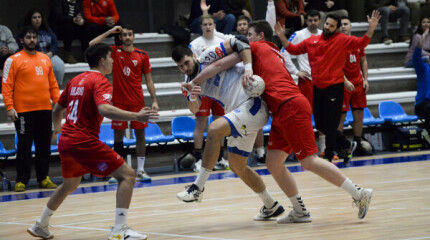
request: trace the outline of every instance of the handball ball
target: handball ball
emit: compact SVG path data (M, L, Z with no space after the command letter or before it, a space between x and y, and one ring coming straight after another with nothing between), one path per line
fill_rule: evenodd
M265 88L265 83L263 79L259 76L257 75L253 75L253 77L254 81L251 81L247 88L245 89L245 93L250 97L254 98L259 96L264 92Z
M366 153L372 153L373 151L372 147L370 143L364 140L361 140L361 146Z

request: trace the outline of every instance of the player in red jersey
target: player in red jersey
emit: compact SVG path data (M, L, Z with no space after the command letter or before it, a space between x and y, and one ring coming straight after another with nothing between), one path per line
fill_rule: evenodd
M363 109L367 107L366 93L369 91L368 76L368 67L367 60L364 49L361 48L352 50L347 56L346 63L344 68L345 80L344 98L343 99L341 119L338 127L337 140L336 140L342 149L346 149L350 146L350 142L345 137L343 133L343 129L347 111L349 111L351 106L354 122L352 126L353 128L353 134L357 147L355 154L365 154L365 152L361 146L363 123ZM351 36L351 28L352 30L351 21L346 17L341 17L341 26L340 31L346 35ZM349 163L344 161L345 165Z
M86 56L91 69L73 78L67 85L53 111L54 136L61 132L61 136L58 144L61 162L63 182L54 192L43 211L41 217L32 227L27 230L32 236L50 239L54 237L48 228L50 218L67 196L77 188L83 175L89 173L104 177L110 175L118 179L118 185L116 207L115 224L111 231L109 239L123 239L130 236L126 239L147 239L147 236L139 234L128 227L127 222L127 214L131 199L135 180L135 173L125 162L121 156L100 141L98 136L103 117L107 117L115 120L147 122L149 120L158 118L157 112L146 107L137 112L125 111L110 105L112 88L108 80L104 75L111 73L113 61L111 57L112 48L105 44L96 44L87 49ZM66 121L62 128L61 123L63 113L67 109Z
M99 43L111 34L120 33L120 39L122 42L122 46L112 46L112 58L114 59L113 72L113 86L112 101L114 106L127 111L137 112L145 106L144 97L142 87L142 73L145 77L146 85L152 99L152 109L158 112L159 108L154 85L151 74L151 68L148 55L145 51L135 48L133 44L135 37L133 28L129 26L115 26L115 27L93 39L89 44L90 46L94 44ZM132 121L130 125L134 130L136 136L137 172L136 181L148 182L152 180L144 170L146 145L145 138L145 129L148 124L135 121ZM126 154L124 147L123 138L128 125L128 121L112 121L112 127L114 130L114 149L124 158ZM116 179L112 178L108 181L111 183L117 183Z
M280 187L293 204L293 209L289 215L278 219L278 223L310 222L312 219L301 198L295 180L283 164L289 153L294 152L304 168L318 175L336 186L340 187L352 196L354 202L359 209L358 218L364 218L369 206L373 190L358 187L334 165L318 157L316 143L312 126L311 113L311 108L307 99L303 96L285 67L284 60L278 48L273 43L265 41L265 36L272 36L273 32L269 24L265 21L256 21L251 24L248 34L249 46L245 43L236 39L224 42L221 46L210 47L204 52L199 60L205 64L224 56L218 56L213 52L219 52L216 48L223 48L223 55L238 51L245 65L244 86L251 80L254 73L264 79L266 87L263 97L267 103L273 115L272 126L269 139L266 163L269 170ZM201 78L205 79L241 60L237 54L232 54L206 67L193 81Z

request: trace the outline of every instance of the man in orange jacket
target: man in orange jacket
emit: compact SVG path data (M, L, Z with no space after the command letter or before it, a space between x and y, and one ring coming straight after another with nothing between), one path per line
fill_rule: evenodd
M60 97L59 88L53 72L52 64L48 56L35 50L37 42L37 31L31 27L25 27L22 31L19 36L24 49L8 58L5 63L3 75L3 87L2 92L9 119L14 122L18 138L17 151L17 163L16 165L17 175L15 191L20 192L25 191L25 185L29 182L31 174L32 156L31 149L34 141L36 160L35 164L37 179L41 188L56 188L56 185L48 178L50 154L50 145L52 125L52 107L51 102L56 103Z

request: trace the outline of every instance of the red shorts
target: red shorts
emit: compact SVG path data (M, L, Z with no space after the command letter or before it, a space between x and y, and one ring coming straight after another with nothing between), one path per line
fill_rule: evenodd
M117 153L98 139L89 139L77 142L75 138L72 140L69 138L61 136L58 146L61 160L62 176L65 178L79 177L89 173L93 174L93 175L105 177L109 175L117 169L124 163L124 159Z
M202 98L201 105L199 111L194 115L197 116L208 116L210 115L210 111L212 108L212 115L221 116L225 115L224 109L223 108L217 101L207 97L203 96Z
M118 104L114 104L114 106L126 111L135 112L139 112L144 106L145 105L138 106L140 105L130 105ZM112 120L112 129L117 130L123 130L128 128L128 122L126 121L120 121ZM148 125L146 122L144 123L137 121L131 121L131 128L134 129L143 129L147 127Z
M282 105L277 113L273 115L273 120L271 125L271 129L269 137L268 148L270 150L281 150L289 154L293 151L299 160L301 160L310 155L317 153L318 151L316 144L315 137L312 125L312 118L311 109L308 100L303 96L298 96L286 102Z
M313 109L313 85L312 81L307 79L299 78L298 81L298 86L301 92L308 100L310 104L311 108L312 111Z
M342 112L346 112L350 110L350 105L352 109L357 108L366 108L367 106L366 93L363 87L363 83L362 82L360 83L354 84L355 88L355 90L351 92L349 91L345 88L344 91L344 95L342 108Z

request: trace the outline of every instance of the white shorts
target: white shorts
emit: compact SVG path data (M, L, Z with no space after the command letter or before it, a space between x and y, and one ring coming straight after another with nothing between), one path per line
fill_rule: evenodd
M246 102L242 103L239 107L223 116L229 123L231 130L231 134L228 138L227 147L228 145L228 151L245 157L248 157L253 148L253 147L257 133L268 121L269 113L267 105L261 98L249 98Z

